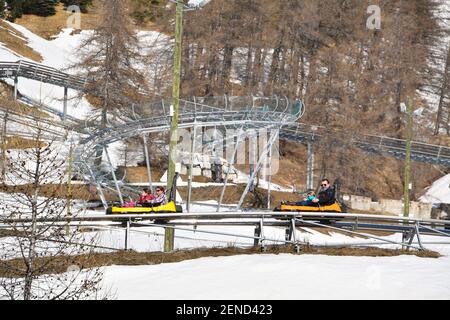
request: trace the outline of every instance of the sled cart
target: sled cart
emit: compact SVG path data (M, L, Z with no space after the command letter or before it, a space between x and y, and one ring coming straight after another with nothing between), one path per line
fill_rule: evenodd
M342 213L346 210L343 210L342 206L337 202L334 203L334 204L326 206L301 206L294 203L284 203L277 207L274 211L277 212L308 212L313 213L317 212L324 213Z
M107 209L106 215L128 214L130 215L137 214L150 214L179 213L183 213L182 206L176 205L175 201L176 197L176 182L179 176L177 172L174 178L173 186L169 198L169 202L165 205L154 205L131 207L113 206Z

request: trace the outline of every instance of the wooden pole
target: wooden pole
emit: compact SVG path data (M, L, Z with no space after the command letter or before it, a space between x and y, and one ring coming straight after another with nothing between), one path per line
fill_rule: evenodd
M178 0L176 7L176 19L174 64L173 79L173 110L171 122L169 154L169 163L167 187L169 194L172 190L176 167L176 153L178 138L178 123L179 113L180 97L181 75L181 56L182 52L183 14L183 6L184 4L182 0ZM165 237L164 252L172 252L174 248L174 229L166 228L165 233Z
M409 217L410 211L410 188L411 166L411 150L413 130L413 107L412 102L410 99L407 104L407 128L406 149L405 166L404 197L404 217Z

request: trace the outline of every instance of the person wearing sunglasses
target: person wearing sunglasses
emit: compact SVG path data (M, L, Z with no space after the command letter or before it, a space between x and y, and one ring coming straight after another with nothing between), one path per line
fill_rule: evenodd
M321 206L326 206L333 205L336 201L336 196L334 188L332 188L329 180L327 179L323 179L321 183L321 186L319 194L317 199L313 200L313 203L317 204Z
M162 206L168 204L169 201L168 200L167 196L163 187L157 187L156 190L156 198L150 203L154 206Z

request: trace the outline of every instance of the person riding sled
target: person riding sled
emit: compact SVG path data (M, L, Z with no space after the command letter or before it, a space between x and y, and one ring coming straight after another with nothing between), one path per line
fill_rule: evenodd
M151 201L155 200L155 197L152 193L151 195L151 190L147 188L144 188L142 193L139 199L139 201L138 203L143 206L144 205L147 203L151 202Z
M156 190L156 196L153 200L149 201L147 201L144 205L144 207L157 207L167 205L169 202L167 195L165 193L165 189L162 187L157 187Z
M307 207L310 206L318 206L320 207L333 205L336 201L335 190L331 186L330 181L327 179L322 180L319 194L317 197L314 191L310 191L305 199L301 202L296 203L297 206Z
M316 193L313 191L309 191L306 198L303 201L296 203L296 205L301 206L312 206L314 205L314 201L318 199L316 196Z
M320 191L318 195L318 198L312 201L315 205L324 206L328 206L332 205L337 202L336 201L336 193L329 180L327 179L323 179L321 183L321 186Z

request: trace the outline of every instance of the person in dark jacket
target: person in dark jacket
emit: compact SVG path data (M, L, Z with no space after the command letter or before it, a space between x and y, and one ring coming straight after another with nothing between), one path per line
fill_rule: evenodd
M330 182L328 179L324 179L321 183L321 187L320 191L318 195L318 199L313 200L313 203L317 204L321 206L327 206L332 205L336 202L336 198L335 191L331 186Z

